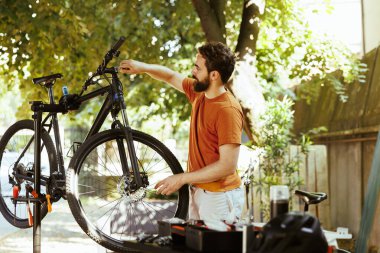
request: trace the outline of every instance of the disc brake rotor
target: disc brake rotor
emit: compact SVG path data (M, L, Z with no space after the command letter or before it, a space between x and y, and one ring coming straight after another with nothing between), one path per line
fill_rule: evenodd
M117 190L119 194L127 200L131 202L135 202L139 201L145 197L146 195L146 189L142 187L136 190L131 190L131 184L133 183L133 179L127 177L127 176L123 176L119 178L117 185Z

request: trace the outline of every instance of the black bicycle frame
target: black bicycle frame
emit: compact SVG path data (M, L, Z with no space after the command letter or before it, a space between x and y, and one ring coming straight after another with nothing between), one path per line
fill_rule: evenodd
M123 96L122 85L117 75L117 71L114 67L106 70L106 73L112 74L112 80L110 85L91 92L85 95L80 96L75 102L80 104L99 96L107 94L102 106L95 119L93 124L83 142L95 134L99 132L107 117L111 113L113 120L112 128L122 128L125 134L130 162L130 166L138 189L143 186L138 167L138 163L133 143L132 129L129 125L128 119L125 110L126 108ZM41 124L44 126L48 126L48 133L53 129L58 158L58 171L64 175L65 175L63 156L61 145L57 113L65 112L64 108L54 102L53 89L52 91L52 86L47 86L49 94L50 104L44 104L42 111L46 112L50 112L44 119ZM120 155L123 172L123 174L129 177L130 175L130 170L128 165L127 156L123 141L122 139L118 139L117 143ZM119 112L120 114L121 112L123 125L118 119ZM50 125L45 123L51 118Z

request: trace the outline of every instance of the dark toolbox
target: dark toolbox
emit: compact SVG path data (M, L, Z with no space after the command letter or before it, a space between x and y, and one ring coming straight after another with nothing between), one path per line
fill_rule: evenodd
M174 244L185 244L185 227L188 225L185 223L171 223L163 221L158 221L158 231L160 236L166 236L170 235L172 236L172 240Z
M242 231L229 231L223 232L212 230L203 227L197 226L189 225L185 228L186 240L186 246L191 249L201 252L242 252Z

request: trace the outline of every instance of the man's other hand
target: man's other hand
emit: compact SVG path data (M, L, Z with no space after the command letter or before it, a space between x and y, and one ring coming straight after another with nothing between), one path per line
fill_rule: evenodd
M156 184L155 189L157 189L157 193L160 194L165 195L169 195L179 190L184 184L183 180L184 174L185 173L179 173L181 174L176 174L168 177L160 181Z

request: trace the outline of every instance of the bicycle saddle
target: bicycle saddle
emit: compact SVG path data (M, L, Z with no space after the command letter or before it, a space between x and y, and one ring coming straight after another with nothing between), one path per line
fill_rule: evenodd
M51 75L37 78L33 78L32 80L34 84L39 84L44 82L48 83L52 83L51 82L56 80L58 78L62 78L63 75L59 73L58 73Z
M299 190L295 190L295 194L301 198L305 203L306 206L305 207L311 204L317 204L321 202L326 199L327 199L327 194L322 192L308 192ZM307 211L306 209L305 211Z

